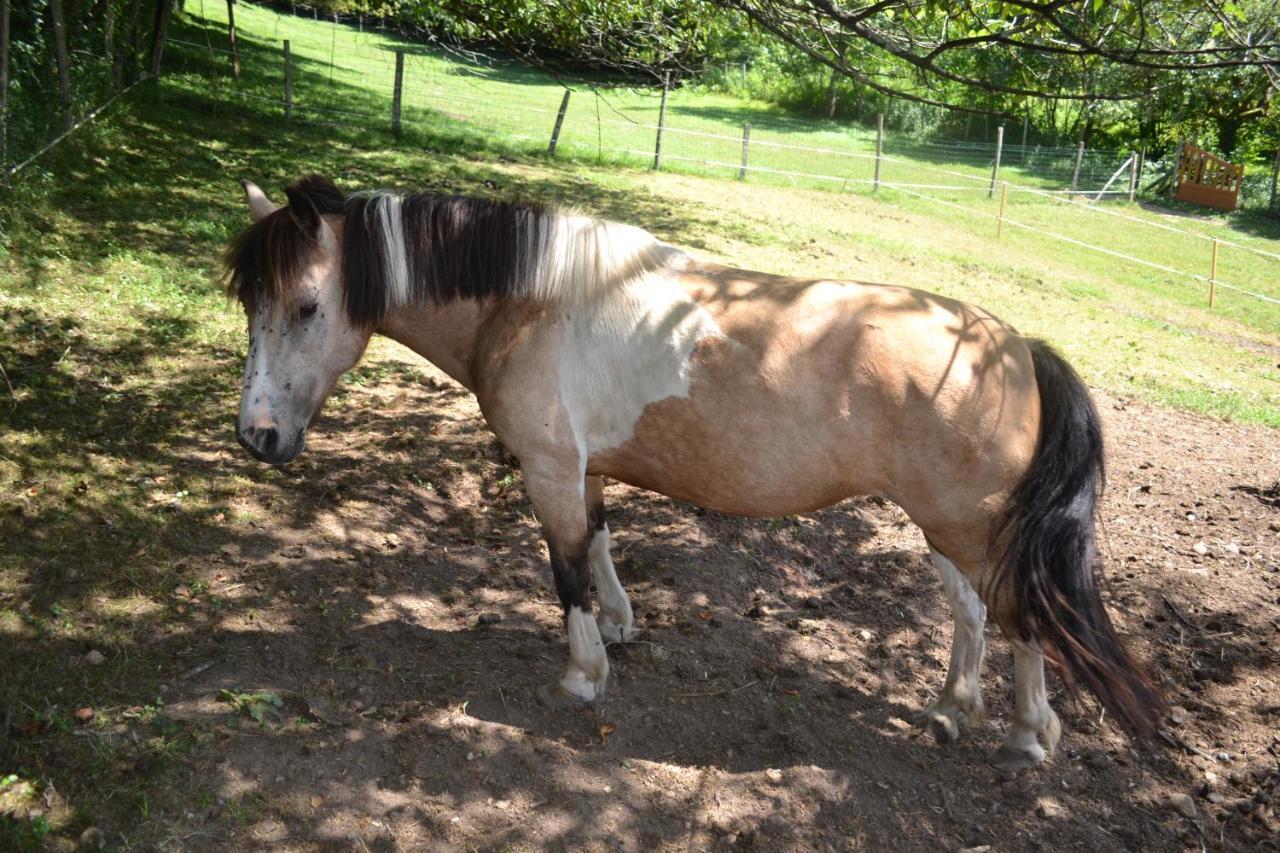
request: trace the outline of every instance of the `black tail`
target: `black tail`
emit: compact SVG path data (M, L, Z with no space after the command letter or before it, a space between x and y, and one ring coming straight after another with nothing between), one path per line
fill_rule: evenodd
M1000 607L1012 623L1000 625L1009 635L1039 645L1070 690L1081 681L1128 732L1140 735L1150 734L1159 718L1162 705L1153 685L1122 645L1099 596L1102 568L1096 537L1096 508L1105 480L1101 422L1084 383L1069 365L1044 341L1028 340L1040 396L1041 416L1038 446L1027 472L1009 497L993 527L991 540L996 569L987 600L1013 602L1012 610Z

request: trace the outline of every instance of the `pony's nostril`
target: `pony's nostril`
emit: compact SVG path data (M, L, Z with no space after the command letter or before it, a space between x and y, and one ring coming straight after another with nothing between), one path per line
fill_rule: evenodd
M274 428L262 430L263 436L259 447L264 451L269 451L275 448L279 438L278 430Z

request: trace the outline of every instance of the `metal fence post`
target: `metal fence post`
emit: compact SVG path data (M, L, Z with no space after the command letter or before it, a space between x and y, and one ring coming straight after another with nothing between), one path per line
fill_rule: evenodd
M883 136L884 114L878 112L877 119L876 154L875 159L874 173L873 192L878 192L880 183L881 167L883 152Z
M1021 162L1024 166L1026 162L1027 135L1028 135L1029 116L1024 115L1021 142Z
M744 123L743 128L741 162L738 178L740 181L745 179L747 175L749 156L749 140L751 127L751 123Z
M396 59L392 111L392 131L398 135L401 131L401 115L404 57L403 49L397 49L396 54Z
M1082 140L1078 142L1070 193L1068 197L1073 199L1078 187L1079 178L1085 149L1085 142Z
M999 177L1005 128L1003 124L997 127L996 138L996 144L993 169L989 189L989 198L993 198L995 188Z
M554 156L557 146L559 137L571 95L571 91L566 87L559 109L547 151L548 156Z
M293 102L292 83L292 77L293 75L290 40L286 39L283 42L284 72L284 116L287 121L291 119Z
M653 163L653 170L660 170L662 157L662 140L665 123L665 118L670 79L670 72L664 72L663 85L660 104L660 109L656 133L654 162Z

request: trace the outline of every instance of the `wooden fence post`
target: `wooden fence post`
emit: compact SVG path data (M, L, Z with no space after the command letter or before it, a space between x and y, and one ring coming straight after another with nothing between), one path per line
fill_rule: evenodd
M1137 187L1139 154L1137 150L1131 150L1128 196L1129 202L1133 204Z
M670 81L670 72L664 72L663 85L661 96L659 118L656 132L655 151L653 166L653 170L660 170L662 155L662 140L665 123L666 108Z
M749 140L751 127L751 123L744 123L743 130L741 160L741 164L738 176L739 181L745 180L747 174L749 158Z
M883 137L884 113L877 113L877 120L876 154L875 158L874 175L873 192L878 192L880 182L882 158L883 154Z
M1080 140L1077 144L1077 149L1070 193L1068 197L1073 199L1078 187L1079 176L1081 169L1085 146L1084 141Z
M238 53L237 36L234 13L234 6L235 0L227 0L229 42L234 78L238 81L240 78L240 63Z
M996 144L992 176L989 188L989 198L993 197L996 184L998 180L1001 161L1005 126L1002 124L997 127Z
M404 57L403 49L397 49L393 95L392 112L392 131L398 136L401 131L401 115Z
M1008 181L1001 181L1001 190L997 230L997 239L1001 238L1005 211L1008 186Z
M1028 129L1029 117L1024 115L1021 143L1021 159L1020 161L1024 166L1026 162L1026 153Z
M1209 307L1213 309L1217 274L1219 247L1219 239L1214 237L1212 247L1212 253L1211 270L1209 294Z
M1277 181L1280 176L1280 150L1278 150L1275 157L1273 167L1269 207L1274 212L1276 211L1277 193ZM0 141L0 145L3 145L2 141ZM5 72L7 76L7 68Z
M571 90L566 87L553 129L547 152L548 156L554 156L558 144L558 140L571 96Z
M1185 142L1180 142L1176 148L1173 163L1173 177L1169 184L1169 195L1171 199L1175 196L1179 180L1181 169L1182 156L1185 146Z
M284 68L284 116L287 121L291 120L293 102L292 83L292 69L291 48L289 39L284 39L283 44Z

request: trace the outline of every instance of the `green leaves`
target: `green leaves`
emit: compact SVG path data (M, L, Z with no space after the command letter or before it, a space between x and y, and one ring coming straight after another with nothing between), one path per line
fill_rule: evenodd
M276 722L282 722L283 701L277 694L265 691L241 692L224 689L219 691L218 700L231 705L233 713L245 715L264 727L269 717Z

